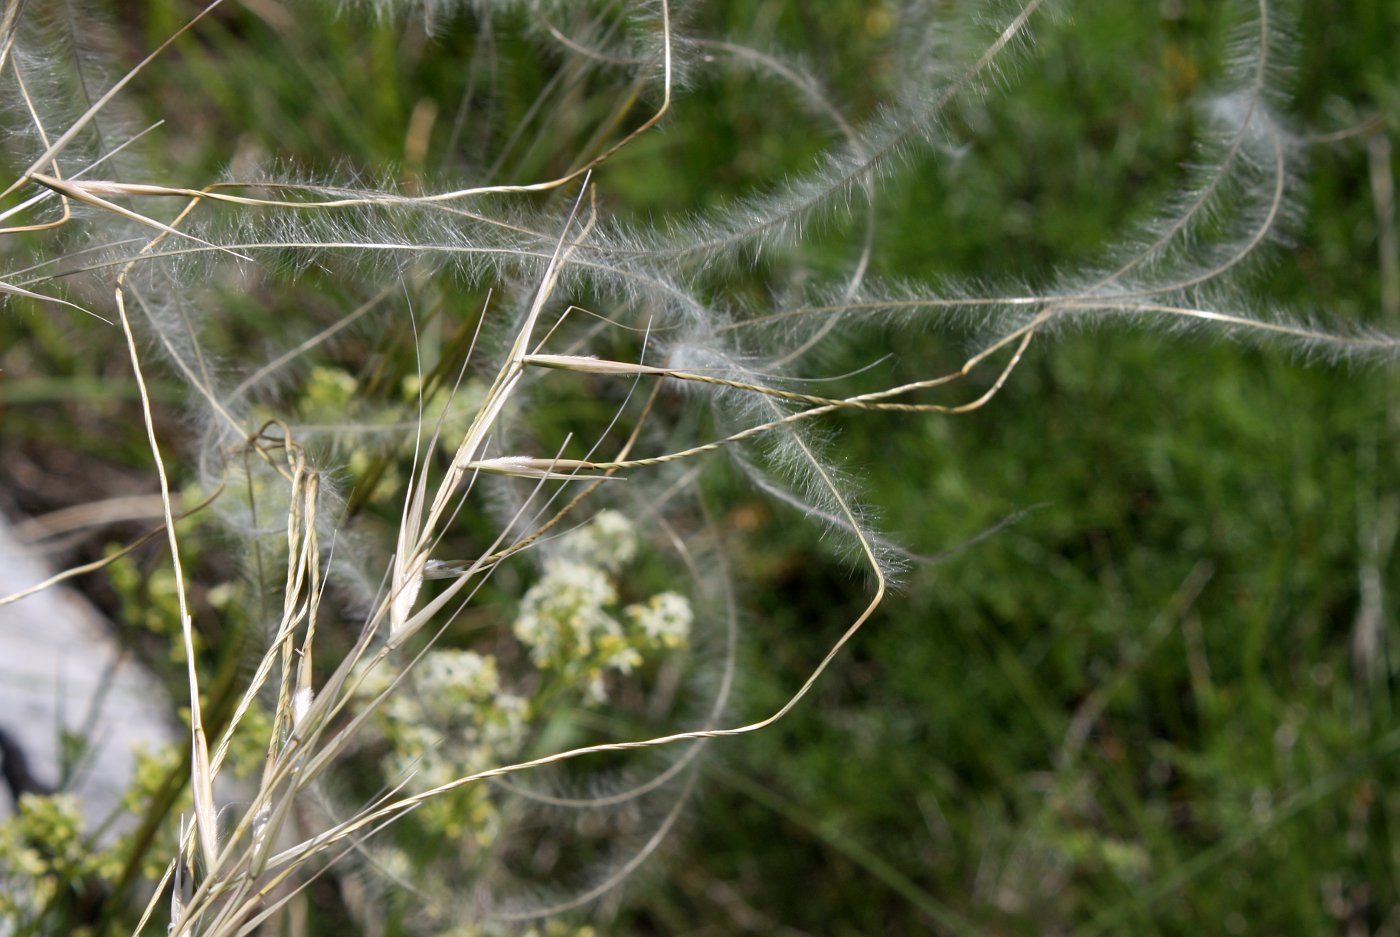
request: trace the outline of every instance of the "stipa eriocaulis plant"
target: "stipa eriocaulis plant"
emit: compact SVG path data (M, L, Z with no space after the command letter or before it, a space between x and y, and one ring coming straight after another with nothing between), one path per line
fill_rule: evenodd
M64 247L63 273L95 285L127 351L163 501L189 695L191 815L167 870L172 934L246 934L268 921L322 869L353 866L386 888L420 889L423 927L468 919L509 922L552 915L598 898L649 858L680 815L701 743L769 728L797 705L884 600L902 553L879 536L821 434L823 419L848 412L959 416L989 405L1041 335L1121 319L1295 344L1306 353L1349 358L1393 353L1389 336L1334 332L1243 306L1225 286L1276 233L1289 209L1290 166L1305 143L1274 117L1280 34L1272 5L1240 3L1236 61L1200 117L1210 130L1192 179L1121 252L1035 289L1003 293L952 286L941 293L873 279L880 187L925 151L961 160L957 117L1010 88L1040 23L1058 13L1047 0L989 4L956 28L914 3L888 35L897 81L882 111L858 120L793 56L692 33L667 2L618 8L521 3L474 13L521 29L560 61L493 165L455 183L338 181L235 166L223 181L164 183L106 170L114 148L101 120L166 46L50 128L27 30L41 4L7 6L3 65L30 147L8 192L10 236L84 228L85 241ZM729 464L757 490L811 518L870 572L870 598L780 707L754 722L726 722L736 627L719 545L704 530L700 481L713 464ZM748 199L660 225L609 216L609 171L685 107L682 85L718 71L759 75L827 129L832 141L813 168ZM216 730L206 724L197 621L186 591L177 509L146 378L157 360L187 387L202 434L197 467L229 525L243 536L265 621L251 667ZM448 803L464 809L433 820L490 858L498 826L527 808L632 805L660 789L670 804L595 883L513 905L484 873L457 905L401 855L376 844ZM556 745L548 704L602 699L691 631L718 651L710 695L678 728ZM931 323L971 332L974 345L960 367L892 385L866 373L812 387L814 360L861 328L927 328ZM689 745L653 778L591 799L547 793L511 776L582 758ZM576 545L608 528L618 510L689 572L674 591L619 585L623 564ZM612 93L562 169L497 183L533 152L522 140L572 120L573 107L601 85ZM527 576L518 608L484 638L467 626L502 578ZM368 368L358 380L326 354L344 343L367 343L382 362L398 337L412 369ZM803 260L807 240L849 226L851 253L837 276ZM262 752L248 796L223 797L216 783L251 735ZM53 268L41 264L5 276L11 295L62 304ZM731 286L765 263L788 275L787 290L763 302ZM370 792L337 782L338 767L386 761ZM229 336L221 304L246 310L263 334ZM213 3L179 33L195 35L221 11ZM348 638L339 618L360 615ZM335 401L317 411L318 387Z

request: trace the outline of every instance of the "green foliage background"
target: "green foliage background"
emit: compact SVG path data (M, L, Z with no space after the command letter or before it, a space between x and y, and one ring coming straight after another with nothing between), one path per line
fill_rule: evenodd
M1382 584L1396 581L1389 526L1396 497L1394 375L1381 368L1305 366L1290 355L1144 333L1127 325L1041 344L993 406L964 418L931 421L849 420L844 437L900 542L936 554L1029 507L1022 520L930 568L920 567L840 672L781 731L724 748L714 771L718 789L685 845L684 899L656 900L671 930L706 906L727 909L733 925L822 933L1300 933L1395 928L1399 890L1393 836L1397 743L1391 650L1355 655L1361 569L1372 563ZM943 173L914 171L886 194L892 226L881 230L885 270L921 279L942 274L1031 277L1094 254L1171 188L1193 126L1181 97L1212 76L1220 46L1217 4L1183 4L1171 20L1075 4L975 127L970 155ZM1365 322L1384 322L1366 144L1355 142L1313 148L1305 176L1307 217L1290 248L1275 252L1247 289L1287 307ZM1393 119L1400 99L1388 53L1400 5L1300 5L1290 111L1303 129L1333 129L1375 112ZM757 549L777 574L757 622L750 682L755 714L773 702L820 649L819 623L857 610L861 594L830 567L775 562L770 544ZM940 337L901 354L948 354Z

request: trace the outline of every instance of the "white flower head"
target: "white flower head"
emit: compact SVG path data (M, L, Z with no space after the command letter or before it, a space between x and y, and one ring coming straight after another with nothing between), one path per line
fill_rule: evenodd
M590 522L563 539L562 552L569 558L600 567L613 573L635 558L638 545L637 535L632 521L619 511L608 509L597 513Z
M416 670L416 682L421 693L475 701L487 701L493 698L499 690L499 675L494 657L466 650L433 650L425 655Z
M546 562L544 576L526 592L513 630L517 638L531 649L531 656L538 663L576 659L590 654L598 639L607 635L620 633L621 628L605 609L617 601L616 592L606 573L600 568L572 560L555 558Z
M666 592L655 595L647 602L631 605L625 611L635 627L640 630L646 641L654 646L677 649L686 645L693 620L693 611L689 602L685 597L673 592Z

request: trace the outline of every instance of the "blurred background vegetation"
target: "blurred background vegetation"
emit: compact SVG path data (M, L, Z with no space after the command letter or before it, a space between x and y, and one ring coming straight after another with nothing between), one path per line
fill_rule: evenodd
M601 931L640 934L1394 933L1400 929L1400 721L1395 710L1395 539L1400 517L1395 367L1311 363L1284 351L1120 324L1039 341L993 405L965 417L862 415L840 419L834 450L883 516L890 538L924 558L813 696L773 730L709 747L698 798L660 856L605 905ZM441 15L430 34L410 20L252 0L217 13L137 81L127 110L171 121L160 133L161 182L200 186L231 166L273 161L302 172L391 170L407 188L458 176L474 183L538 179L569 169L602 127L635 125L654 99L628 106L568 80L569 50L522 38L523 16ZM872 274L936 287L940 280L1035 284L1102 254L1181 185L1202 125L1197 105L1221 72L1238 10L1204 0L1144 4L1061 3L992 93L954 115L958 154L919 155L882 182ZM1386 143L1400 109L1400 2L1298 2L1283 95L1297 133L1327 136L1372 122L1369 131L1305 146L1299 219L1235 286L1251 305L1397 330L1393 217L1384 217L1384 186L1398 166ZM147 456L123 355L99 324L29 309L0 318L3 498L29 514L100 494L150 491ZM803 169L832 134L746 68L698 69L661 131L643 138L595 175L599 196L621 217L661 217L718 205ZM760 717L782 703L866 601L869 584L785 508L732 481L720 492L746 619L737 720ZM895 12L881 0L814 3L708 2L686 11L682 32L801 52L852 122L871 117L893 85L884 51ZM892 383L956 367L969 350L964 337L933 329L892 349L869 334L821 362L833 374L883 359ZM131 63L196 9L182 0L111 8L113 59ZM815 229L804 262L823 272L851 263L853 221ZM727 274L753 298L790 285L792 271L776 260ZM371 340L342 347L346 367L364 379L380 366ZM301 297L246 309L245 330L315 296L314 276ZM168 416L179 413L179 384L156 385ZM99 583L95 594L112 609L121 599Z

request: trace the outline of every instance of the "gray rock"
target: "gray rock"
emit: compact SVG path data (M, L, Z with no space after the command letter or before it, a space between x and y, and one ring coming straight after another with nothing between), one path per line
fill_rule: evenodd
M0 729L20 746L39 785L56 786L60 781L60 739L65 730L84 739L84 750L64 788L81 797L89 830L111 818L132 775L136 745L152 749L184 739L172 717L173 707L163 687L115 641L111 627L73 588L56 586L0 608ZM7 522L0 517L0 599L28 588L52 576L54 569L17 540ZM12 809L9 795L0 793L0 816L8 816ZM123 828L120 819L110 831Z

